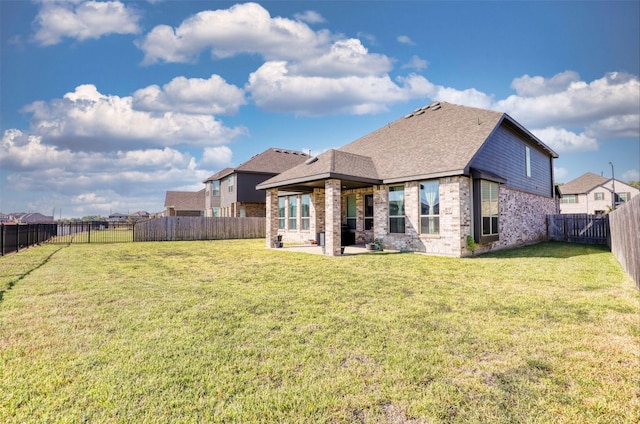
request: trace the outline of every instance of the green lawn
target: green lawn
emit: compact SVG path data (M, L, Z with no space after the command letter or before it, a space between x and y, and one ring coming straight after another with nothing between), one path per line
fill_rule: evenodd
M610 252L600 247L550 243L464 259L385 253L335 258L265 249L263 240L231 241L45 245L0 258L0 421L11 423L53 422L166 423L170 422L377 423L636 423L639 417L640 317L638 291Z

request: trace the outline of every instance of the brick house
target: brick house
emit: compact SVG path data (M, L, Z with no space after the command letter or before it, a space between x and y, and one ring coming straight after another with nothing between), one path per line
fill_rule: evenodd
M477 253L546 240L546 215L557 213L553 176L553 160L558 155L507 114L435 101L341 148L329 150L256 186L267 191L267 246L272 247L277 236L291 243L323 238L327 255L339 255L341 246L379 240L384 248L458 257L470 255L468 235L475 240Z
M585 173L585 174L569 182L558 187L560 194L560 213L567 214L605 214L612 210L614 201L614 188L615 190L615 205L623 203L640 194L640 190L621 181L610 178L606 178L592 173Z
M265 191L255 189L256 185L292 167L301 164L310 157L306 153L285 149L271 148L254 156L247 161L235 168L226 168L204 180L205 188L205 216L212 217L265 217Z

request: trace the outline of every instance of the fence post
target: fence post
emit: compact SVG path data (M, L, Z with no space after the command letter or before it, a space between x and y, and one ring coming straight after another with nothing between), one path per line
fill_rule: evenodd
M6 241L5 240L5 225L1 224L0 225L0 256L4 256L5 252Z

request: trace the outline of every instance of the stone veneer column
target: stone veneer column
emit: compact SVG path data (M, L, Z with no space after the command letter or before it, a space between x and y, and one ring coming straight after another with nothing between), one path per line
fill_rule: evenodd
M341 181L337 179L330 179L325 181L325 255L336 256L340 255L341 245Z
M278 189L268 189L266 193L266 247L269 248L273 247L273 242L276 237L278 233Z

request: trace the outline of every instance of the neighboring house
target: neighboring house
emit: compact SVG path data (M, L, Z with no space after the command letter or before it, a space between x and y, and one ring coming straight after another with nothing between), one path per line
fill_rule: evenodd
M271 148L254 156L247 161L235 168L226 168L203 181L205 185L205 216L214 217L222 216L229 217L262 217L266 216L265 203L265 191L256 189L256 185L284 171L302 163L310 157L306 153L285 149Z
M640 190L621 181L601 176L591 173L587 173L565 184L558 186L560 197L560 213L565 214L604 214L610 212L613 208L614 200L613 196L615 187L615 205L623 203L640 194Z
M118 223L127 222L128 220L128 215L116 212L109 215L107 221L111 223Z
M282 236L283 241L299 242L324 238L326 255L339 255L341 245L379 240L384 248L460 257L471 254L470 244L480 252L537 242L546 239L546 215L557 213L553 176L553 160L558 155L507 114L441 102L434 102L339 149L327 151L258 185L258 188L267 190L267 246L272 247L277 236ZM475 241L475 245L469 243L468 235Z
M12 215L17 223L25 224L26 223L30 224L35 223L54 223L54 216L46 216L42 214L38 213L14 213L10 215Z
M165 205L165 216L203 216L205 208L205 190L203 189L197 192L175 191L167 191L166 193L164 207Z

